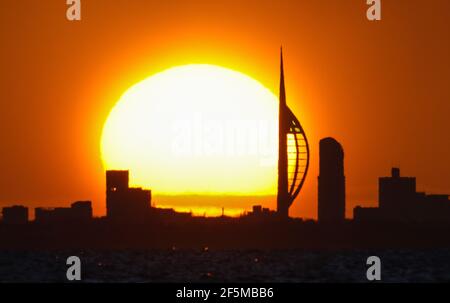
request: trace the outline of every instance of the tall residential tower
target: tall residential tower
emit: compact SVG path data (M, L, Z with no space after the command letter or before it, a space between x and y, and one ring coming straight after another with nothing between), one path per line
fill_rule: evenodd
M325 138L320 141L320 159L318 183L318 218L319 222L330 223L334 223L343 222L345 219L345 187L344 164L344 152L342 146L333 138Z

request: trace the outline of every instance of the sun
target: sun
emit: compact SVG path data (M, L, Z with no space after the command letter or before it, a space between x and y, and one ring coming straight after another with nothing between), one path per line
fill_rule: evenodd
M277 120L278 111L276 96L259 82L245 74L219 66L202 64L194 64L171 68L154 75L131 87L124 93L111 111L104 125L101 141L101 154L105 169L123 169L130 170L130 181L132 185L152 189L155 194L176 195L190 194L203 195L273 195L276 191L276 174L278 127Z

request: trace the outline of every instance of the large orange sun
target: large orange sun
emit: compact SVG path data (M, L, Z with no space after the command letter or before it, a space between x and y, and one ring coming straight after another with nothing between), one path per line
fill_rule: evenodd
M278 113L276 96L259 82L239 72L218 66L197 64L174 67L154 75L133 86L125 92L112 110L104 126L101 141L102 160L106 169L126 169L130 171L132 185L150 188L157 194L244 195L261 195L274 194L276 190L276 173L278 127L277 123Z

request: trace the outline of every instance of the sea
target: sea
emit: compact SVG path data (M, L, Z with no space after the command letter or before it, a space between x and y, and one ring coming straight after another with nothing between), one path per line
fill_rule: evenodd
M272 282L317 283L325 282L340 283L354 282L359 283L368 282L366 273L370 265L366 264L369 256L379 256L381 263L381 282L391 283L408 283L450 282L450 249L416 250L361 250L327 251L283 250L276 251L252 250L210 250L206 247L196 250L179 250L175 248L164 250L117 251L78 250L56 251L0 251L0 282L35 283L67 282L66 273L70 265L66 264L68 256L78 256L81 263L81 280L86 283L104 283L108 282L133 283L166 282L182 283L227 282L235 283L244 282Z

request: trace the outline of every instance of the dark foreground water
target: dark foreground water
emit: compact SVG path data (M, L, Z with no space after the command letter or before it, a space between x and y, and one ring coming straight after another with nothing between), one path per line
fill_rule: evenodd
M380 257L382 262L382 282L450 282L450 250L428 250L424 251L400 250L321 252L303 251L178 251L69 251L47 252L0 252L0 282L66 282L66 258L73 255L80 257L82 264L82 281L87 282L366 282L367 258L373 255Z

